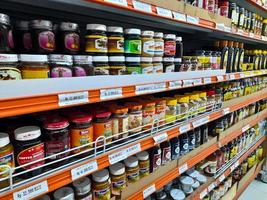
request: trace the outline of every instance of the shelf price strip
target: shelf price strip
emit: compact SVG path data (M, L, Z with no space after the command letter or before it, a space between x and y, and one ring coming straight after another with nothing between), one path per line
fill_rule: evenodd
M209 77L207 78L205 78L203 79L205 84L209 84L212 83L212 79Z
M179 128L179 132L182 133L184 133L190 130L190 124L185 124L187 125L184 125Z
M155 192L156 190L155 184L154 184L150 186L144 190L143 191L143 198L145 199L146 198Z
M155 144L159 144L167 140L168 139L168 135L165 131L164 133L159 134L153 137L153 138L155 142Z
M173 12L174 19L175 19L186 22L186 15L181 13L175 12L173 10L172 14Z
M155 83L157 84L152 84L140 85L135 87L135 93L138 94L144 94L157 91L164 91L166 88L166 83Z
M202 199L208 194L208 193L207 189L206 189L202 191L199 196L201 200Z
M121 97L123 96L122 92L122 88L114 88L110 89L101 89L100 92L100 99L103 100L112 98Z
M160 7L156 7L157 13L159 16L168 17L168 18L172 18L172 12L170 10L163 8Z
M177 88L181 88L182 86L182 81L180 80L178 81L170 81L169 84L169 88L172 89Z
M250 129L250 125L249 124L245 126L242 128L242 133L248 131L246 130Z
M78 92L62 94L58 94L58 105L60 106L77 105L75 104L88 103L89 101L89 97L88 99L89 93L88 91L83 91L85 92Z
M103 0L106 2L112 3L123 6L128 6L127 0Z
M152 13L152 8L150 4L148 4L141 2L133 0L133 7L137 10L144 11L142 12Z
M73 181L78 179L95 171L98 170L98 166L97 161L92 161L92 162L85 164L71 170L71 174L72 178Z
M205 117L200 119L193 122L192 123L193 127L195 128L200 126L209 122L209 116L207 116Z
M179 167L179 174L181 174L187 171L188 169L188 164L187 163L183 164L183 165Z
M217 76L217 81L224 81L224 76Z

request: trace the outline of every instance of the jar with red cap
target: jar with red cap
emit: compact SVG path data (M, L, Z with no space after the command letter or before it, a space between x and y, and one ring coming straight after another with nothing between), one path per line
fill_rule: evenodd
M55 156L53 156L52 155L62 152L63 152L70 149L70 142L69 131L68 126L69 128L69 123L65 118L57 116L53 116L49 118L43 123L43 127L45 136L45 151L46 157L51 156L47 161L54 161L68 156L69 152L65 153ZM58 166L62 164L62 163L66 163L69 161L66 159L62 162L58 162L52 165L53 166Z
M176 35L174 34L164 34L164 56L167 57L174 57L176 53Z
M215 90L208 90L206 91L207 93L207 109L211 109L212 107L215 103Z
M93 142L93 130L92 119L92 115L88 114L80 113L74 113L70 118L71 127L70 130L70 140L71 148L73 148L88 144ZM90 149L93 147L93 143L89 145L72 151L73 154L78 153L85 150Z

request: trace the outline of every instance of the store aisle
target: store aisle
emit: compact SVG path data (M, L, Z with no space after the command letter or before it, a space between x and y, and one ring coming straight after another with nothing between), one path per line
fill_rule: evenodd
M267 184L257 180L254 180L249 186L243 193L240 197L239 200L249 200L253 199L262 200L266 200L267 198Z

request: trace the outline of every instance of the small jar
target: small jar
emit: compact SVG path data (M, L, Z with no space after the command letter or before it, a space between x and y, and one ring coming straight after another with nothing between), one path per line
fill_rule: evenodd
M63 22L62 21L59 27L59 31L58 35L59 39L58 44L59 45L58 50L63 53L66 54L77 54L80 50L80 34L79 27L77 23Z
M142 39L142 51L141 56L144 57L153 57L154 55L154 50L155 42L153 36L154 38L154 31L142 31L142 35L141 33Z
M93 60L94 72L95 75L109 75L110 73L110 69L108 61L108 56L93 56Z
M140 178L144 177L149 175L150 167L149 153L147 151L143 151L141 152L137 154L136 153L137 160L138 158L139 166Z
M161 98L157 99L154 99L156 104L155 107L155 113L154 118L156 125L160 125L165 124L166 110L166 100Z
M124 163L126 167L126 171L127 179L129 183L133 183L139 180L140 178L139 174L139 170L138 159L136 157L132 156L124 160Z
M115 140L121 138L127 138L128 134L128 124L129 120L128 109L127 107L120 106L116 106L112 108L111 107L112 115L112 124L113 140ZM122 133L124 134L121 134Z
M179 72L183 69L183 65L182 60L181 58L174 58L174 60L175 72Z
M141 35L141 31L140 29L130 28L131 29L126 29L124 30L125 36L124 49L126 58L128 56L140 56L141 54L142 46Z
M170 57L164 57L163 60L163 69L164 73L176 72L175 71L174 58Z
M88 76L93 76L94 74L94 68L92 62L92 56L82 55L76 55L74 56L73 57L74 61L73 70L73 76L77 77Z
M121 75L126 74L125 57L123 56L109 56L109 63L110 71L109 69L110 75Z
M199 100L199 95L197 94L189 94L189 115L192 117L196 116L199 112L200 103Z
M198 70L198 61L196 57L195 56L191 56L190 60L191 64L191 71L195 71Z
M12 31L10 23L10 19L8 15L1 13L0 14L0 29L1 35L0 48L0 52L3 53L10 53L14 48L13 34Z
M70 187L63 187L61 188L56 190L53 195L53 199L56 200L76 200L75 197L73 189Z
M17 51L18 52L28 53L29 52L32 50L32 43L31 34L29 28L29 21L17 21L15 25L14 40L15 38L15 48Z
M159 73L163 73L163 68L162 57L153 57L153 73L155 74Z
M51 78L67 77L71 77L73 76L72 71L73 71L72 69L73 61L72 56L68 55L56 54L51 54L49 58L50 60L51 66L51 70L50 74Z
M197 60L197 70L204 70L205 68L205 58L206 60L205 55L205 51L203 50L198 50L195 52L195 56Z
M108 51L108 45L107 47L108 39L106 33L106 26L101 24L87 24L86 29L87 32L85 38L86 38L85 51L87 53L94 56L106 55Z
M164 53L164 46L163 33L161 32L155 32L154 35L154 56L157 57L162 57Z
M217 52L216 51L212 51L211 62L210 61L211 65L211 69L213 70L218 69L220 68L217 62Z
M148 130L152 128L154 122L155 108L155 102L149 101L145 101L144 103L143 101L143 105L142 120L143 130Z
M125 168L124 164L120 163L118 163L111 165L109 168L111 179L111 191L112 195L119 196L121 195L121 191L125 188L126 188L126 175Z
M198 95L199 93L200 101L200 110L199 108L200 112L201 113L202 113L206 112L207 108L206 110L207 104L207 93L205 92L199 92Z
M176 36L173 34L164 34L164 56L167 57L174 57L176 53Z
M103 136L107 138L106 143L110 143L112 140L111 135L112 137L112 125L111 112L107 111L97 111L95 115L93 124L94 136L94 142L98 137ZM103 142L99 142L98 144L103 144Z
M93 192L93 199L96 200L107 200L111 198L111 187L110 182L109 173L107 169L103 169L103 170L98 171L92 174L93 184L92 190Z
M212 55L212 51L205 51L205 57L204 70L208 70L212 69L212 63L211 65Z
M189 116L188 112L189 108L189 96L184 95L180 96L179 95L175 95L175 97L177 100L177 115L176 119L180 121L182 121L187 120Z
M49 53L53 52L55 49L55 36L52 30L52 22L47 20L34 20L30 21L30 26L32 42L33 47L32 50L34 53L38 53L42 54Z
M21 78L21 72L18 68L18 56L15 54L0 54L0 80L20 80Z
M141 64L142 74L152 74L153 72L153 65L152 61L153 59L149 57L141 57Z
M191 71L192 65L191 61L191 57L187 56L183 56L183 64L181 68L180 67L180 71Z
M174 123L176 121L177 109L177 99L173 98L166 98L166 123Z
M128 122L129 128L129 134L133 134L141 131L142 129L142 119L143 121L142 112L142 105L137 103L126 103L125 106L127 106L129 109L128 116L129 114L129 124Z
M124 40L123 29L122 27L110 26L108 28L107 26L108 38L108 54L111 56L122 56L124 53Z
M140 57L126 57L126 64L127 74L142 74L142 69L140 63L141 60Z
M92 198L91 186L91 182L89 178L87 177L83 177L79 179L74 181L73 184L73 185L75 192L75 200L92 200L93 196Z
M213 90L208 90L207 92L206 90L207 98L207 105L208 105L207 109L209 109L213 107L214 106L216 102L215 95L215 91Z
M48 59L47 55L39 55L25 54L21 54L20 57L21 64L20 68L23 80L24 79L32 79L49 78L50 76L50 71L48 63Z

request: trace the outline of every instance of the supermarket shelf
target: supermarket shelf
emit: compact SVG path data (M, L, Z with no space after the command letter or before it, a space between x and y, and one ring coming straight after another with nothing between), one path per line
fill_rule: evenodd
M259 14L265 18L267 18L267 8L257 3L256 0L231 0L229 1L235 2L239 5L251 11Z

